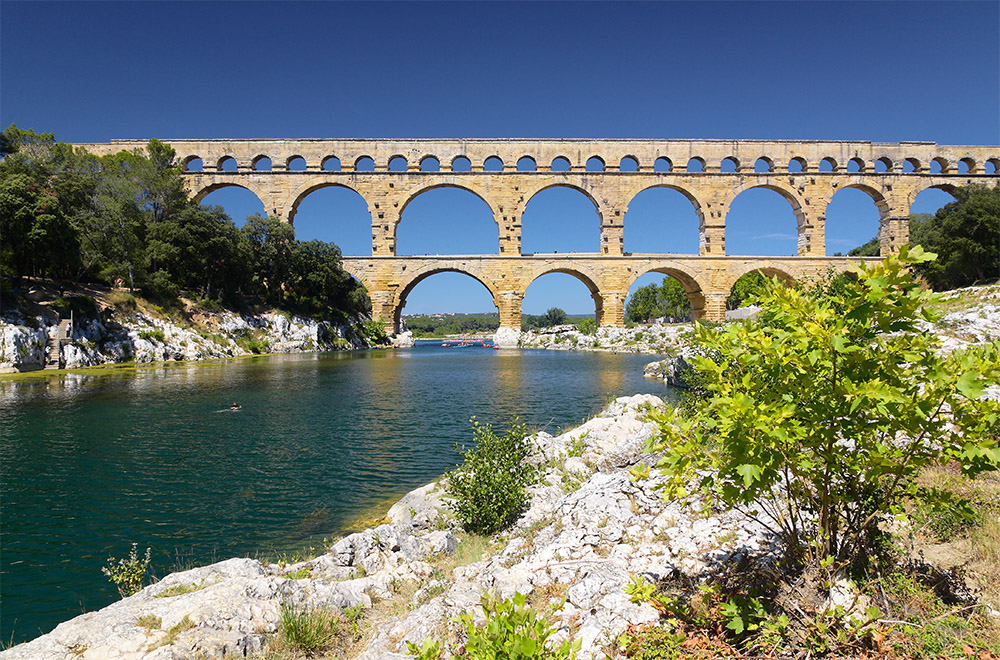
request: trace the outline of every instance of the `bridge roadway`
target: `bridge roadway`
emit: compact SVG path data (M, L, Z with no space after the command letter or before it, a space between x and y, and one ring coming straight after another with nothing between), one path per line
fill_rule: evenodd
M387 333L400 331L400 317L409 293L423 279L440 272L459 272L473 277L488 289L499 312L500 328L519 331L521 326L521 303L530 284L539 277L552 272L571 274L587 286L595 302L596 320L600 326L624 327L624 305L629 289L638 277L650 271L672 276L682 285L690 300L695 318L724 320L726 300L735 281L748 272L756 271L785 280L798 280L818 277L830 271L841 272L863 261L877 261L881 258L733 256L708 256L673 254L637 254L610 256L594 253L566 254L381 257L345 257L342 265L368 289L373 305L373 317L383 319Z

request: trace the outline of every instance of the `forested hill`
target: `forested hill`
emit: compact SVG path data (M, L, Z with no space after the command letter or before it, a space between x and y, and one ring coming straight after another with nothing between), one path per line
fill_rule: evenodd
M173 149L157 140L150 140L144 149L98 157L56 140L53 135L18 129L13 124L0 133L0 287L8 300L21 277L42 277L72 283L118 284L151 300L169 303L181 295L239 310L260 304L337 322L371 309L366 291L341 268L341 250L331 242L295 240L292 226L270 217L251 216L240 229L221 207L202 207L187 195Z

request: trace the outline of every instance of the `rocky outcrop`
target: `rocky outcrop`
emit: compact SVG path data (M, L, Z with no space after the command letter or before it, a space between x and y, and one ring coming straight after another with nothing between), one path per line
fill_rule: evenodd
M574 325L562 325L523 332L518 337L518 345L523 348L541 348L559 350L574 350L605 351L621 353L673 353L688 340L692 326L689 322L676 324L658 324L628 328L600 327L592 334L584 334Z
M506 598L517 592L528 595L558 629L554 642L569 638L582 641L581 660L603 657L603 648L628 626L656 620L659 614L648 604L631 602L624 587L639 574L654 579L682 573L694 577L710 573L734 556L773 552L771 540L760 526L733 512L709 513L696 500L664 504L657 490L658 478L632 480L629 468L649 457L642 450L657 428L645 416L662 401L652 395L619 398L597 417L558 437L539 432L532 461L545 467L544 481L531 489L530 506L509 532L493 540L494 550L481 559L446 574L434 565L435 557L453 552L458 544L454 522L443 506L443 489L434 483L410 493L389 510L391 523L348 536L316 559L288 566L266 565L251 559L235 559L170 576L109 607L67 621L45 636L0 653L2 660L82 658L163 659L258 652L278 627L282 603L302 608L323 607L338 611L358 604L368 609L377 599L404 599L396 610L403 613L377 623L357 658L365 660L399 658L409 641L416 643L456 630L455 615L475 612L485 590ZM408 592L398 590L401 583L414 585Z
M207 315L206 330L198 331L166 319L139 312L126 314L111 314L101 318L78 318L74 324L72 340L61 347L61 362L65 369L131 361L138 363L226 358L257 353L282 353L367 347L365 340L349 326L333 324L309 318L279 314L241 315L228 312ZM0 322L0 371L19 371L39 368L45 364L44 354L49 328L54 322L45 316L29 319L11 311Z

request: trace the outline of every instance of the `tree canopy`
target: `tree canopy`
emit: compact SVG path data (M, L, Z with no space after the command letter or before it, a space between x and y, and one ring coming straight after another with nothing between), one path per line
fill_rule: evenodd
M949 191L957 200L946 205L933 214L910 214L909 245L919 245L938 254L937 260L916 264L913 269L936 290L947 290L1000 279L1000 187L990 187L976 184ZM850 251L848 256L880 256L879 236Z
M140 149L98 157L55 140L53 134L40 134L11 125L0 133L0 274L6 277L39 276L75 281L121 282L153 299L171 299L183 292L194 298L224 299L239 304L259 300L294 311L325 316L367 311L370 307L366 291L341 268L341 252L334 243L296 241L292 227L274 218L252 216L240 230L220 207L203 207L188 197L173 148L155 139Z
M625 320L638 323L661 317L672 317L676 319L685 319L690 317L691 313L690 301L684 289L676 279L665 276L660 285L652 284L641 287L632 294L626 303L625 312Z

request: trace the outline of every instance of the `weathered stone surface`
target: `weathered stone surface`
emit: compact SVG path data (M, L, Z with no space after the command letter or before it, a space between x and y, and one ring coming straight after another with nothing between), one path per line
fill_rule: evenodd
M985 163L1000 164L1000 148L993 146L939 145L926 142L873 143L869 141L707 140L638 140L400 139L394 140L310 139L304 140L170 140L183 165L200 158L203 170L184 173L189 189L197 199L223 186L237 185L252 191L272 214L292 223L300 202L315 189L329 185L346 185L367 201L372 225L372 257L344 258L344 265L369 291L376 317L382 317L390 334L397 329L407 293L422 279L436 272L456 270L474 276L490 290L499 311L501 328L520 329L520 303L534 278L555 271L573 274L592 290L598 324L621 327L628 288L641 275L652 270L677 277L689 295L695 315L723 321L729 288L740 275L753 270L788 278L816 275L830 266L843 271L847 258L826 258L825 225L827 206L836 192L848 186L866 191L879 210L882 256L908 242L910 206L917 194L928 187L948 188L977 182L995 186L1000 175L985 172ZM396 258L396 233L403 211L415 196L443 185L471 190L490 207L498 230L497 257ZM555 185L577 188L593 202L601 223L598 251L588 255L521 255L522 213L535 194ZM638 193L658 185L680 190L691 202L698 217L699 255L624 255L624 226L628 206ZM775 191L787 199L795 215L798 238L797 258L726 256L726 217L731 204L740 193L761 186ZM105 144L83 144L91 153L104 154L145 146L141 140L118 140ZM289 161L300 156L306 161L306 172L288 171ZM518 171L517 162L526 155L536 163L535 171ZM323 162L336 155L342 171L324 171ZM485 160L496 157L502 161L501 171L485 171ZM570 162L569 172L554 171L551 164L558 157ZM388 171L389 160L402 157L407 171ZM357 171L358 162L373 158L375 171ZM470 159L471 171L454 171L458 158ZM232 157L238 171L222 172L222 163ZM590 158L600 159L602 171L587 171ZM720 172L724 159L733 160L735 172ZM435 171L422 171L421 163L436 158ZM272 162L269 170L256 169L265 155ZM932 160L941 166L940 174L928 172ZM831 171L817 171L822 160L832 165ZM960 161L968 167L968 173L956 172ZM758 160L770 171L755 172ZM858 172L847 172L848 162L857 166ZM904 172L904 162L914 166L912 172Z

